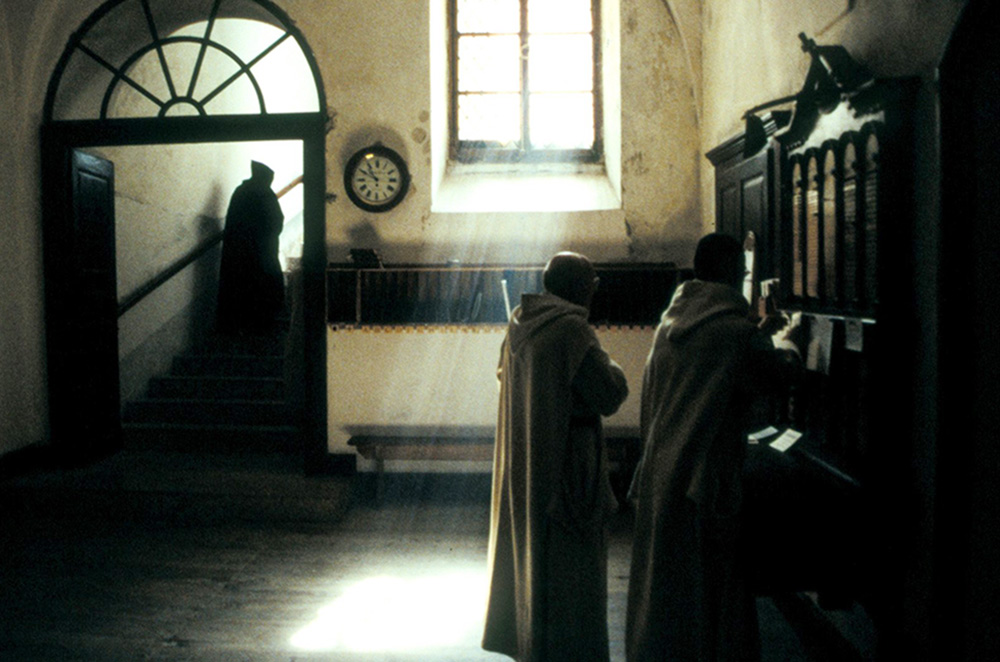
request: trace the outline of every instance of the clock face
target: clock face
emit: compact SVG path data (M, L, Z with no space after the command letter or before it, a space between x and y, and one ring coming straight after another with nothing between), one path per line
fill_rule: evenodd
M397 153L387 148L377 145L359 151L350 160L345 171L345 187L350 198L356 205L369 211L384 211L395 207L405 196L409 183L409 176L405 163Z

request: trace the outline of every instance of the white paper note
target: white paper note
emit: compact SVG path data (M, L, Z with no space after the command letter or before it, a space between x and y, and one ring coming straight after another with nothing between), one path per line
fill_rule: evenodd
M772 436L780 431L771 425L765 428L752 433L748 435L748 443L754 444L765 438Z
M849 351L859 352L863 351L863 339L864 335L863 324L860 319L847 319L845 322L845 348Z
M787 450L802 437L802 433L790 428L769 444L773 448L784 453Z
M817 316L812 318L810 324L810 341L807 349L806 368L811 370L829 374L830 358L832 348L833 324L831 319Z

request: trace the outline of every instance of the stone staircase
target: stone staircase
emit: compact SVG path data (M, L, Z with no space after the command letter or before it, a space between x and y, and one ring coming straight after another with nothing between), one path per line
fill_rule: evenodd
M288 390L287 325L281 325L280 329L267 334L239 337L214 335L193 351L174 357L170 373L151 379L145 397L126 403L123 413L123 435L126 448L207 452L301 453L296 408Z

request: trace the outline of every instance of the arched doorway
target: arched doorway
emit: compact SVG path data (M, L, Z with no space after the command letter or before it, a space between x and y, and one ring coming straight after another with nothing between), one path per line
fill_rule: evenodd
M326 102L318 67L302 35L283 12L267 0L110 0L94 12L72 36L51 78L45 105L42 137L44 242L51 437L55 450L66 456L84 460L111 452L122 444L118 376L117 316L120 305L116 289L113 227L109 245L103 204L114 179L80 153L83 148L295 141L301 144L302 219L303 397L302 429L307 466L314 466L326 456L326 370L324 324L324 238Z

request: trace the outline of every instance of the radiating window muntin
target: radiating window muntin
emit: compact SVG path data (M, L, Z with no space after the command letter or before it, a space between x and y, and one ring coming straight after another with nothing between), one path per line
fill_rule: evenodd
M461 162L516 161L596 162L601 159L599 91L598 0L452 0L452 36L452 157Z
M46 116L61 120L92 119L116 119L194 115L267 114L315 112L321 107L315 87L316 63L304 52L300 34L277 9L262 0L108 0L97 9L71 38L62 57L46 105Z

